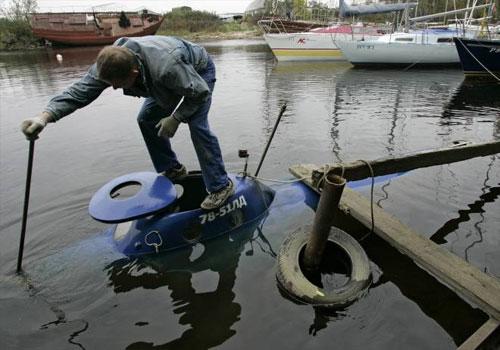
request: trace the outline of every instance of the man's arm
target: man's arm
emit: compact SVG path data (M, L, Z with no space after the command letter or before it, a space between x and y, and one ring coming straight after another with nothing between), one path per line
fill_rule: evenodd
M77 82L72 85L60 94L51 99L43 112L38 116L24 120L21 125L21 129L25 136L29 139L37 138L38 134L43 130L47 123L57 122L56 121L80 108L84 107L96 99L109 85L101 81L96 78L96 69L94 64L84 76Z
M53 120L49 120L54 122L82 107L86 106L96 99L109 85L98 79L97 76L96 65L94 64L80 80L73 84L61 93L50 100L44 112L50 115Z

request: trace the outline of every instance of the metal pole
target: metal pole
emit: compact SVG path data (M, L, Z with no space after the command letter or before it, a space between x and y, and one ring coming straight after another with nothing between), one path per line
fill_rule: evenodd
M312 271L317 270L321 262L323 254L334 219L346 181L343 177L331 173L327 173L324 180L324 184L314 219L312 230L309 240L305 248L303 261L305 270Z
M22 270L22 262L24 246L26 228L29 202L30 191L32 170L33 163L34 149L36 139L29 139L29 149L28 162L26 182L25 191L24 205L23 212L21 233L19 250L17 264L17 268L16 273L20 274Z
M262 155L256 171L254 176L256 177L257 176L259 172L263 162L266 155L271 142L273 138L281 118L286 109L286 104L284 104L281 108L279 115L276 121L269 139L266 145L263 155Z

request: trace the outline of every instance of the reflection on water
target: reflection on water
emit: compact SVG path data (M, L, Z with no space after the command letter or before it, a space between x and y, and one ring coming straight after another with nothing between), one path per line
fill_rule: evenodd
M478 122L493 123L493 137L498 138L500 134L500 117L498 119L500 107L500 83L489 80L475 80L465 79L453 93L452 97L446 105L442 117L441 125L450 125L450 123L457 125L462 124L472 125L474 118L481 117L487 118Z
M490 156L491 161L486 172L481 193L476 201L467 205L468 209L458 211L459 217L451 219L448 221L429 238L440 245L446 242L446 236L459 228L460 223L466 222L471 219L471 214L477 213L481 215L481 221L475 223L480 240L475 242L466 249L466 251L472 247L477 242L482 241L482 234L479 223L485 220L481 213L483 213L485 204L490 203L494 203L500 195L500 186L493 186L489 185L490 175L491 170L494 163L497 158L496 156Z
M146 257L133 261L122 259L115 261L106 268L112 288L117 293L127 293L136 288L151 289L167 287L173 308L173 313L180 315L179 324L189 327L178 338L163 344L155 344L155 347L160 346L187 349L196 349L201 338L207 348L222 344L236 333L232 327L240 318L241 306L235 300L235 294L233 290L237 276L236 271L240 258L248 242L263 237L262 232L258 226L264 219L260 219L250 225L241 228L226 238L217 240L213 244L194 246L203 249L202 253L193 260L193 249L183 249L167 255ZM199 292L193 286L193 279L196 274L206 274L211 271L217 276L210 276L210 280L214 280L211 290ZM153 348L153 343L135 342L127 346L127 349L138 349ZM141 322L140 326L146 326L148 322Z
M452 349L474 332L486 316L460 299L411 262L375 236L362 242L372 263L374 282L367 295L353 305L334 313L292 303L280 295L275 282L275 254L286 234L312 221L313 212L306 207L290 207L283 203L256 228L163 256L130 261L117 253L106 235L93 236L108 227L91 219L87 213L88 201L102 184L123 174L152 169L135 120L142 100L124 97L120 91L105 91L96 102L46 129L36 146L24 266L37 291L35 296L27 297L12 280L17 252L28 145L19 131L20 121L41 111L48 99L86 71L100 48L70 48L0 54L0 236L0 261L2 301L0 311L5 315L17 312L20 321L12 328L4 317L0 322L0 346L13 344L19 348L64 348L68 343L85 348L159 348L260 347L324 349L335 339L337 347L348 349ZM237 149L249 149L250 156L249 172L254 170L283 103L288 104L260 173L265 178L289 178L287 167L299 163L324 163L396 156L449 145L456 140L485 142L499 139L500 112L498 84L465 82L460 70L353 70L348 63L277 63L261 40L205 43L217 66L217 80L210 117L211 127L220 139L226 166L234 172L244 168ZM500 164L497 156L478 158L464 162L416 170L375 187L374 201L406 224L490 274L500 276L498 228L500 221ZM199 168L186 128L181 126L172 144L189 170ZM46 305L53 305L64 317L60 318ZM369 198L370 188L358 189ZM56 53L64 55L62 63L55 59Z

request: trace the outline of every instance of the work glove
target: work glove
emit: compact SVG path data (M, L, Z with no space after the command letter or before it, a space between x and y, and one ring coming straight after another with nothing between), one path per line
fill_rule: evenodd
M27 139L36 139L40 133L44 128L47 124L47 122L40 117L35 117L24 120L21 125L21 129Z
M179 121L172 116L167 117L163 118L154 126L159 129L157 135L160 137L165 137L165 136L170 138L174 136L177 130L180 123Z

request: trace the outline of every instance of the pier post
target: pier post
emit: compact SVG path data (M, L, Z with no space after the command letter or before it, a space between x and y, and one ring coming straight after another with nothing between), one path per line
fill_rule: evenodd
M328 238L331 227L333 225L335 216L342 194L346 181L343 177L334 174L330 172L324 176L324 183L319 202L314 219L313 225L308 244L305 247L303 264L306 270L313 271L318 270Z

